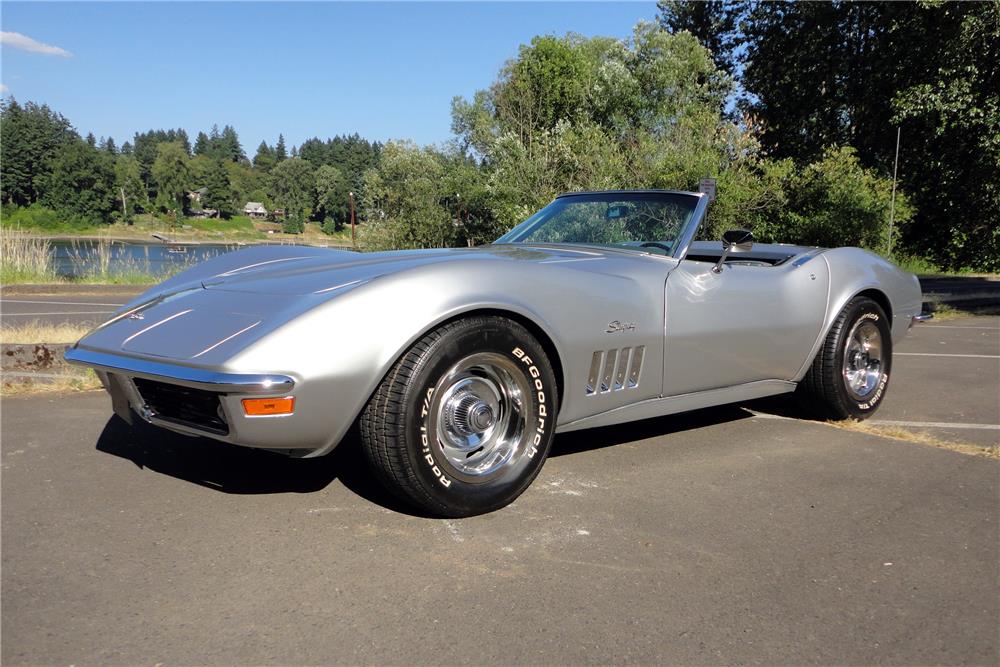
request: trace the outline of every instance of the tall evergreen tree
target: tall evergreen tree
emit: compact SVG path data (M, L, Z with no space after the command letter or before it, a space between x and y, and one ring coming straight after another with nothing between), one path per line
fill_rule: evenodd
M288 157L286 149L285 140L283 134L279 134L279 136L275 148L275 157L277 161L285 161Z
M0 193L3 202L20 205L28 205L40 199L47 179L51 171L51 162L61 147L80 138L65 117L53 111L47 106L29 102L22 106L12 99L0 102Z
M267 173L272 169L276 162L275 150L268 146L267 141L262 141L258 147L257 151L253 159L253 164L254 168L262 172Z
M199 131L196 138L193 151L194 155L201 156L208 155L210 152L210 145L208 136L203 131Z

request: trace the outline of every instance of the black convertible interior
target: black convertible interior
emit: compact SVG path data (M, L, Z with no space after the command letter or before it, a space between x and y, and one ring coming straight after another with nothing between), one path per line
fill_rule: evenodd
M781 265L808 249L800 247L765 244L756 244L750 251L738 252L731 252L725 261L725 265L738 265L768 267ZM713 263L717 263L723 252L721 241L697 241L692 243L685 260Z

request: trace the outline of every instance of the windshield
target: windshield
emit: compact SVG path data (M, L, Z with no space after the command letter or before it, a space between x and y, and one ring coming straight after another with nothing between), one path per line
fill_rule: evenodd
M600 193L585 193L561 196L496 241L496 243L561 244L577 244L639 248L663 254L671 254L681 233L691 221L699 198L688 194L668 192L604 192Z

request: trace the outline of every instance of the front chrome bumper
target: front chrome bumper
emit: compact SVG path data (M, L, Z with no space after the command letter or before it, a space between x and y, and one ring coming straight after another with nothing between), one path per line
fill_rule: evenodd
M296 383L292 378L285 375L259 374L233 374L158 362L73 347L64 354L67 362L113 373L121 373L131 376L164 381L184 386L218 392L246 394L280 394L290 392Z

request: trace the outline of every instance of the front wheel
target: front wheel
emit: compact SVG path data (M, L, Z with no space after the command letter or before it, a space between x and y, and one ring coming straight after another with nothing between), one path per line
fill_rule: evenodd
M541 345L522 325L503 317L478 316L451 322L426 335L405 353L386 376L362 414L360 425L362 446L377 477L393 494L431 514L456 518L492 511L510 503L527 488L541 469L554 434L557 399L555 375Z
M838 316L798 390L800 402L808 411L819 417L829 419L865 419L875 412L884 398L890 375L892 356L891 330L886 315L878 303L867 297L855 297L844 308Z

